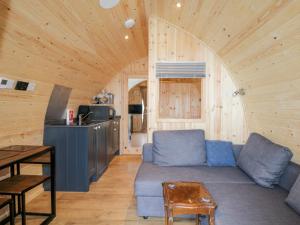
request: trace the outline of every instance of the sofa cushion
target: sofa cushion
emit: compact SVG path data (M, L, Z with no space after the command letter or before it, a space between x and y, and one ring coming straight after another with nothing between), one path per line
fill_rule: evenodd
M286 169L280 179L279 186L288 191L290 191L290 190L295 182L297 178L300 174L300 165L293 162L289 162L289 163Z
M287 204L290 206L300 215L300 175L299 175L296 181L292 187L286 200Z
M204 131L202 130L178 130L176 131L157 131L153 132L153 163L162 166L196 166L205 164L206 160L205 142Z
M218 205L215 215L216 225L296 225L300 225L300 216L288 207L284 202L284 200L288 194L288 192L278 187L271 189L267 189L254 184L216 184L210 183L206 185ZM164 217L163 197L157 197L137 196L137 211L139 216L157 216ZM201 219L201 225L208 225L207 220L202 218Z
M289 193L278 186L272 189L264 188L258 185L242 184L223 184L219 185L213 184L207 184L206 186L214 198L218 205L216 212L216 225L232 225L236 224L241 225L296 225L300 224L300 216L288 207L284 200Z
M249 138L246 144L243 148L239 156L238 161L238 166L251 177L255 180L256 183L264 187L272 188L274 184L278 184L281 176L286 168L289 162L292 157L291 151L287 148L274 143L262 136L256 133L252 133Z
M147 162L143 162L140 167L136 177L135 184L135 196L162 196L162 182L167 181L197 181L206 183L215 183L219 184L228 183L238 183L256 184L242 171L236 167L210 167L206 166L190 167L163 167Z
M210 140L206 141L206 146L207 162L208 166L236 166L236 163L233 151L233 147L231 142L223 141L215 141Z

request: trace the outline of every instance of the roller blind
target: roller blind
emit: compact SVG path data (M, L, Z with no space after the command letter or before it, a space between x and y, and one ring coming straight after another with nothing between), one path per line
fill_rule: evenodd
M156 77L159 78L202 78L206 77L206 64L203 62L157 62L156 65Z

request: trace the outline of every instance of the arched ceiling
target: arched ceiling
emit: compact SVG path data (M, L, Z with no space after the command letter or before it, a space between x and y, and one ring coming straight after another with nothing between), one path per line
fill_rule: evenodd
M299 0L180 0L182 8L175 7L178 0L123 0L113 9L102 9L99 5L99 0L4 0L0 0L1 17L1 25L4 31L4 20L8 22L9 32L4 38L25 39L32 42L32 46L26 46L31 51L36 51L36 55L42 55L43 51L38 51L39 45L52 45L55 51L53 55L60 64L88 73L96 81L104 83L120 70L133 61L147 56L148 44L147 18L151 15L159 16L174 24L179 26L190 32L210 46L224 61L230 69L236 75L235 80L241 83L245 80L241 74L252 64L267 54L271 54L283 48L287 51L296 51L287 39L298 34L300 4ZM128 17L136 20L136 25L131 31L124 28L123 23ZM129 40L124 39L125 34L129 34Z
M3 63L0 68L0 72L5 72L16 76L22 72L13 68L7 68L11 63L11 56L20 61L20 66L26 63L24 59L29 60L27 56L32 54L36 57L52 62L53 67L49 66L53 74L60 73L56 70L58 66L65 68L64 74L70 74L69 70L73 70L73 77L76 79L85 78L88 74L98 85L105 84L114 75L134 60L147 56L147 23L145 14L143 1L138 0L130 1L120 1L117 7L107 10L100 7L98 0L0 0L0 56ZM129 31L124 28L123 23L128 17L132 17L137 20L135 28ZM129 40L124 39L125 34L129 34ZM43 79L43 76L37 79Z
M282 57L288 56L287 52L290 51L299 53L299 41L296 47L296 39L299 40L300 16L300 1L296 0L196 0L181 0L182 4L182 8L176 8L176 0L152 0L150 1L145 1L147 15L155 15L163 18L174 24L179 26L190 32L203 41L215 51L222 59L233 73L235 80L241 83L246 80L242 77L243 73L247 73L252 66L257 67L257 62L268 57L274 57L274 60L270 60L270 64L264 65L269 67L273 65ZM285 54L276 54L280 52L285 52Z
M24 77L44 82L64 84L77 88L85 86L94 90L99 89L119 71L131 62L147 56L148 48L147 18L151 15L158 16L190 32L203 41L219 55L232 73L233 78L238 86L246 89L246 94L243 98L245 103L248 122L251 131L257 131L263 133L277 141L297 149L300 153L300 128L299 124L300 118L299 86L300 82L300 0L180 0L182 8L175 7L178 0L121 0L117 7L107 10L100 8L98 0L0 0L0 73L4 73L19 77ZM126 30L122 25L129 16L138 22L132 30ZM124 39L125 34L129 34L129 40Z

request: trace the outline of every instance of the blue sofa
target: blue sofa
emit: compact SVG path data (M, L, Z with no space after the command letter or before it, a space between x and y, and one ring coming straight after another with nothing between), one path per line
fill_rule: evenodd
M214 198L218 205L216 212L216 225L300 225L300 216L284 202L292 186L300 173L300 166L291 161L280 178L280 183L273 188L266 188L258 185L246 174L238 167L210 167L205 165L199 166L160 166L153 163L153 144L147 144L143 145L143 161L136 176L135 183L135 193L137 205L137 212L138 216L149 217L163 217L164 213L162 191L162 182L167 181L198 181L204 183ZM238 158L243 146L235 145L233 147L235 159ZM207 223L206 218L203 218L203 224Z

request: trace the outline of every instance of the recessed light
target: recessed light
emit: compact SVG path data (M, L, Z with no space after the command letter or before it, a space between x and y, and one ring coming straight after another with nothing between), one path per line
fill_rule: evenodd
M180 2L177 2L176 5L177 8L181 8L181 6L182 6Z
M125 40L128 40L129 38L128 34L127 36L126 34L124 37Z
M118 4L120 0L99 0L99 3L102 8L106 9L110 9L114 7Z

